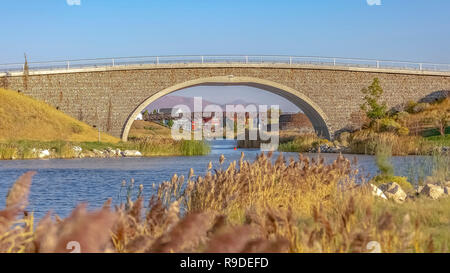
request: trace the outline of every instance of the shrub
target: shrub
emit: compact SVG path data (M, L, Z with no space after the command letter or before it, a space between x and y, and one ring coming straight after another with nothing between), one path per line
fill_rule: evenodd
M187 140L181 140L181 151L182 155L187 156L201 155L205 155L210 153L210 147L205 141Z
M350 147L352 153L369 154L375 154L378 143L389 143L392 149L392 155L397 155L427 154L432 151L433 145L419 136L399 135L399 133L387 132L378 133L373 130L370 129L364 130L353 133L350 139Z
M379 184L394 182L400 185L404 191L410 192L414 190L412 184L408 182L406 177L394 176L394 168L391 162L392 148L393 147L388 144L380 142L377 146L376 151L376 163L381 173L381 174L377 176L372 180L376 185L381 185Z
M380 171L382 176L392 176L394 172L394 170L393 166L391 162L392 150L392 146L382 142L379 142L376 148L376 154L375 152L376 160L376 164Z
M316 135L304 135L295 137L293 140L283 143L280 144L278 149L279 151L288 152L306 152L310 150L312 148L318 143L319 139Z
M409 135L409 131L410 132L408 128L407 127L403 127L403 126L399 128L397 132L400 136L405 136Z
M365 111L368 118L373 122L379 119L384 118L387 114L387 107L385 102L380 102L381 97L383 93L383 89L380 85L380 82L378 78L374 78L372 84L367 88L362 89L361 92L365 95L364 98L365 102L361 105L361 109Z
M18 149L14 145L6 144L0 144L0 160L9 160L17 158Z
M397 121L403 124L405 124L408 120L410 118L410 114L407 112L404 111L397 113L396 116Z
M319 139L315 141L312 144L312 145L314 148L318 148L320 146L324 144L332 145L334 144L329 141L330 140L324 139Z
M380 185L386 183L394 182L398 184L404 191L408 193L413 193L414 189L413 185L407 180L407 177L399 176L388 175L388 176L379 175L375 177L374 177L371 182L375 185L379 186Z
M393 119L391 118L384 118L379 121L379 127L381 132L397 132L401 126L400 124Z
M348 132L342 132L338 137L338 141L344 146L348 146L349 144L349 142L351 138L351 134Z

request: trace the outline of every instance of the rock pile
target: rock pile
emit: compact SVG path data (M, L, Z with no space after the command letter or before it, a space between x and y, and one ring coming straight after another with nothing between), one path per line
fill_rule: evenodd
M386 183L379 185L378 187L370 183L372 190L373 195L378 196L384 199L392 200L398 203L402 203L409 199L413 199L419 196L424 196L431 199L436 200L445 197L449 197L450 193L450 180L445 183L441 184L435 184L429 183L425 185L418 188L415 195L409 195L402 189L400 185L394 182Z
M349 152L349 148L344 146L335 146L327 144L323 144L316 148L313 147L307 151L311 153L316 153L320 151L322 153L344 153Z
M139 157L143 156L142 153L136 150L126 150L122 151L119 149L113 149L109 147L103 150L99 150L95 149L91 150L84 150L78 146L72 147L73 153L73 158L103 158L126 157ZM34 158L42 159L59 158L58 153L53 149L39 149L33 148L31 151Z

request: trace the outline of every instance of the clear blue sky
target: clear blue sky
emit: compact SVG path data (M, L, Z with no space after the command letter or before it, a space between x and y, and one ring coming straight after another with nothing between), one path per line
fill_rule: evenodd
M382 6L369 6L366 0L316 0L312 1L286 0L124 0L81 0L81 5L68 5L66 0L3 0L1 4L2 34L0 45L0 63L23 62L23 52L28 53L30 61L99 57L182 54L268 54L333 56L426 61L450 63L450 0L381 0Z
M266 54L349 57L450 63L450 0L381 0L381 5L368 5L367 0L316 0L312 1L288 0L97 0L81 0L81 5L67 5L74 0L3 0L1 4L1 22L0 63L23 62L23 53L26 52L30 61L73 59L103 57L202 54ZM235 87L227 91L230 98L259 98L258 104L263 101L285 105L286 101L269 94L254 95L255 90L243 87ZM181 95L205 95L209 100L224 102L224 98L211 96L211 90L192 88ZM223 87L211 87L215 94L223 94Z

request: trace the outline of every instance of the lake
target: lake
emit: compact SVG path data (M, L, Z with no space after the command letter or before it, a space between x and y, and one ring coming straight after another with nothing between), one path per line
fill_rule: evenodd
M234 160L239 160L242 150L245 154L245 159L253 161L256 155L261 152L257 149L242 149L234 150L235 142L225 140L211 142L212 152L206 156L184 157L119 158L97 159L93 158L79 159L28 160L0 161L0 210L4 207L6 196L10 187L22 174L29 170L37 171L32 183L28 211L34 211L36 218L41 218L50 210L62 217L66 217L79 202L87 202L89 209L99 208L109 197L113 198L113 203L118 204L119 191L123 180L130 181L133 177L137 189L141 183L144 187L144 195L147 200L153 193L152 183L158 184L171 178L174 173L187 176L190 168L194 169L196 176L205 174L209 161L213 162L213 168L220 168L219 162L219 155L224 154L226 158L224 167ZM412 169L416 166L425 166L430 163L430 158L421 156L392 157L396 175L408 176ZM355 166L363 175L371 177L378 172L374 156L360 155L345 155L348 159L358 158ZM339 155L335 154L321 154L327 163L331 162ZM298 158L298 153L284 153L287 159L291 157ZM317 154L303 154L309 157L317 157ZM279 153L274 153L273 160L277 157Z

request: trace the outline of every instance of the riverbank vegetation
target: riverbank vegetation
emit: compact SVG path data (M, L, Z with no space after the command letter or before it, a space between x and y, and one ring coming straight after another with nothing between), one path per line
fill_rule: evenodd
M131 181L122 183L123 200L115 200L121 204L113 209L111 199L98 211L88 212L85 205L78 206L68 218L55 220L49 214L34 227L33 212L25 212L25 206L33 173L28 173L19 179L12 188L8 196L5 209L0 212L0 252L68 252L67 244L72 241L79 242L81 252L369 252L373 251L390 252L447 252L450 241L450 199L448 195L435 201L421 194L409 197L401 204L375 196L368 184L359 184L365 180L352 167L353 162L341 156L328 166L320 157L309 159L300 155L298 159L286 159L282 156L272 160L270 153L259 155L254 162L246 161L244 157L225 166L225 157L219 157L219 167L213 170L210 162L205 176L196 176L192 169L184 175L174 175L171 180L154 187L157 193L149 198L143 199L147 190Z
M7 160L16 159L57 158L65 159L93 157L97 158L131 156L184 156L205 155L210 153L210 145L203 141L185 140L177 141L170 139L156 138L158 139L137 139L126 142L111 143L97 142L78 142L56 141L12 141L5 143L0 143L0 160ZM126 155L127 151L134 153Z
M352 116L352 124L348 129L337 134L336 138L332 143L313 136L297 136L294 140L281 141L280 151L300 152L317 151L320 146L322 151L327 150L347 153L364 154L375 154L379 144L389 143L392 147L392 155L428 155L438 150L448 150L450 146L450 129L449 125L450 119L450 99L446 93L433 99L417 102L411 101L389 109L383 101L383 90L380 82L376 77L369 87L362 90L364 97L364 102L361 106L361 110Z
M328 140L320 138L314 134L307 134L303 135L289 137L281 138L280 139L279 151L286 152L307 152L314 148L318 148L320 145L330 143Z
M125 151L131 151L125 154L133 156L139 155L146 156L179 156L202 155L208 154L210 150L209 145L202 141L175 141L171 137L169 128L150 122L135 121L130 131L130 141L124 143L117 138L101 132L87 124L73 118L45 103L34 99L15 91L0 89L0 135L0 160L19 159L50 158L110 157L123 156Z

